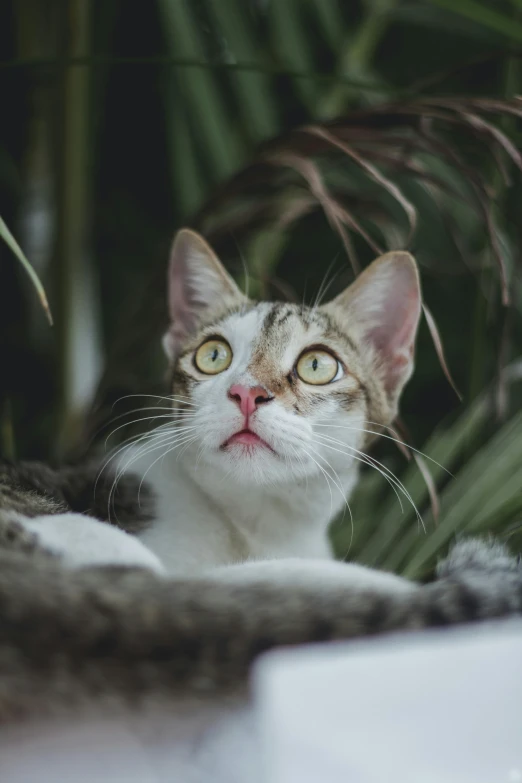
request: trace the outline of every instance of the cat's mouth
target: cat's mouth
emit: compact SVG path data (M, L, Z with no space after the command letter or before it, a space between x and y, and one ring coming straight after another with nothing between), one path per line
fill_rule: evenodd
M240 431L235 433L222 444L221 449L225 449L231 445L238 444L250 447L264 447L275 453L273 448L257 434L248 428L245 428Z

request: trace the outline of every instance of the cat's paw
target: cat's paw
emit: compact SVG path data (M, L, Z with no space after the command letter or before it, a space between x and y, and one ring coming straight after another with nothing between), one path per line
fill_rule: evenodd
M497 572L516 571L519 567L519 560L511 555L506 546L491 538L486 540L482 539L469 539L458 542L449 553L447 557L438 564L436 574L438 578L446 578L455 575L461 575L465 572L479 572L484 574Z
M71 568L79 568L89 566L116 566L145 568L162 575L165 571L159 559L135 537L117 528L84 515L73 513L66 513L32 518L24 518L21 523L26 531L36 537L39 546L60 557L64 565Z

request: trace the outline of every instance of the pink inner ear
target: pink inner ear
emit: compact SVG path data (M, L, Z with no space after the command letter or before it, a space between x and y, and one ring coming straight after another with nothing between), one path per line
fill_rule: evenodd
M214 307L225 299L242 299L242 294L227 273L211 248L201 236L188 229L182 229L177 234L171 252L168 276L168 303L171 322L168 339L164 342L169 354L172 358L189 334L193 332L206 309Z
M390 340L382 329L375 329L368 333L369 340L374 344L382 358L382 364L384 371L384 377L385 387L388 392L393 393L397 387L406 381L413 361L415 329L412 334L404 328L401 334Z
M395 354L402 354L406 351L412 352L420 310L420 304L416 291L402 292L395 292L391 289L388 302L384 302L380 323L370 330L373 341L382 353L387 354L391 360ZM394 303L394 293L398 294Z
M196 320L194 310L196 295L188 280L186 259L176 259L172 258L169 271L168 300L171 323L171 333L175 341L184 339L194 327Z
M168 304L171 323L169 344L174 354L177 348L195 328L199 313L210 303L208 294L209 282L216 273L212 266L214 262L212 250L200 236L189 230L183 229L176 236L171 252L168 276Z
M412 371L415 339L421 310L421 296L415 264L412 258L406 253L391 253L369 267L356 284L353 298L351 303L354 314L362 324L365 337L374 347L380 357L386 391L393 395L398 394Z

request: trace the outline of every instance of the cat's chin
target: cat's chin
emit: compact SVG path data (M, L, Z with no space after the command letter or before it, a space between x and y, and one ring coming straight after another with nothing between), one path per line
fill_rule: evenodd
M313 466L305 465L304 459L299 460L277 452L264 442L254 441L242 442L242 439L234 439L226 448L220 447L217 452L209 452L201 459L210 464L230 480L244 486L283 485L287 483L306 478L313 473Z
M262 440L244 439L235 437L231 442L227 442L226 446L220 448L221 463L229 475L242 483L254 483L258 484L273 483L275 477L281 470L280 461L272 448Z

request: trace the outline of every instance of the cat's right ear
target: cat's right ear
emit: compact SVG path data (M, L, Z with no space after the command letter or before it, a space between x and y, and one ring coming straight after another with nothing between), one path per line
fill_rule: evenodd
M171 250L168 274L168 307L170 319L169 329L163 340L164 349L171 360L175 358L184 342L197 328L207 309L216 309L216 304L233 304L245 301L245 297L236 285L206 241L196 232L186 228L180 230L175 237Z
M409 253L402 251L391 251L380 257L366 268L347 289L325 307L326 312L330 309L339 314L348 328L358 332L363 342L373 351L377 371L382 379L385 391L395 407L403 387L413 372L415 339L422 308L422 300L419 277L416 262Z

